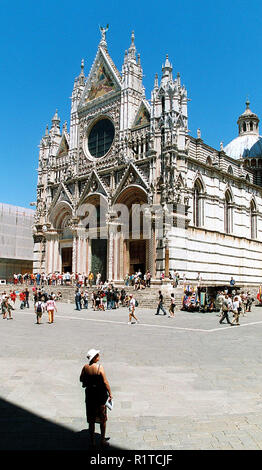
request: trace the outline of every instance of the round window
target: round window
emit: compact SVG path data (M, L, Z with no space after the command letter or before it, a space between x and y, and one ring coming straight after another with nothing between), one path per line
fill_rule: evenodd
M114 138L115 131L113 123L108 119L101 119L93 126L89 134L88 141L88 149L91 156L98 158L103 156L107 153L111 146Z

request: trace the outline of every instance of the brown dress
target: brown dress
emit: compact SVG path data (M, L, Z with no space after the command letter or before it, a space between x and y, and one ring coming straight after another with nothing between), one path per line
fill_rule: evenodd
M107 421L107 409L105 405L108 397L108 393L102 376L99 371L100 371L100 364L96 374L89 374L89 366L85 365L82 370L80 377L80 380L85 388L86 415L87 421L88 423L93 422L99 423L103 423Z

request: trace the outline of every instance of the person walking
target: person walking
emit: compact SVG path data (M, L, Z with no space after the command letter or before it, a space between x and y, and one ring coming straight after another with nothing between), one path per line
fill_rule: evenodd
M25 303L26 297L25 292L21 291L23 292L20 292L19 297L21 302L20 307L20 309L24 309L25 307Z
M229 298L228 294L225 294L225 297L222 304L222 316L219 322L221 324L222 324L224 319L226 319L228 324L232 325L233 327L233 323L230 322L229 315L228 316L232 303L231 305L231 301Z
M24 292L25 296L25 303L24 301L25 305L25 308L29 308L29 291L27 287Z
M132 318L134 318L137 324L139 321L135 315L135 309L137 305L137 303L134 297L133 298L133 294L130 294L129 307L129 319L128 324L132 324Z
M84 309L88 309L88 292L86 289L83 295L84 307Z
M85 389L86 417L87 421L89 424L89 429L92 446L95 446L95 424L100 423L101 441L101 446L108 445L108 438L105 437L106 432L107 410L106 403L108 399L112 402L112 396L111 389L102 365L98 363L100 359L100 351L95 349L90 349L87 354L88 364L85 364L81 372L80 381Z
M175 302L174 293L172 293L171 296L171 301L169 311L169 316L168 314L169 319L170 317L174 317L175 315L175 306L176 306Z
M157 309L157 313L156 311L155 315L159 315L159 311L161 310L163 311L163 315L167 315L167 313L163 305L163 296L161 291L159 291L159 301Z
M45 307L44 303L40 300L38 300L35 304L35 309L36 317L37 321L36 322L37 324L41 324L41 321L42 315L44 311Z
M233 300L232 309L232 311L234 316L234 320L233 318L232 323L236 323L236 325L240 325L239 321L240 311L240 301L239 303L238 297L235 296Z
M56 310L57 313L57 309L55 300L51 298L49 298L46 303L46 309L48 313L49 322L48 320L48 322L49 324L54 323L54 311Z
M81 310L81 293L79 289L77 289L75 294L75 298L76 310L79 310L77 311Z

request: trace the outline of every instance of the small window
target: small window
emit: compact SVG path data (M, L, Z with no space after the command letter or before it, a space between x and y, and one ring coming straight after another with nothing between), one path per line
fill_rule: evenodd
M256 207L254 201L251 201L250 208L250 224L251 234L251 238L256 239L257 237L257 224Z
M232 197L230 191L226 191L225 195L224 218L224 228L226 233L228 234L232 233L233 225L233 214L232 201Z

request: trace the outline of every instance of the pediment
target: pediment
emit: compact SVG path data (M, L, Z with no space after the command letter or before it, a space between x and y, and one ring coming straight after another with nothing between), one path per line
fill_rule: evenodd
M95 193L97 194L98 193L103 195L108 198L108 194L105 186L95 170L93 170L83 189L79 199L78 206L79 206L84 202L87 197Z
M105 97L113 94L121 90L121 84L119 74L111 59L105 51L101 47L99 49L87 80L80 106L81 107L88 105L93 102L96 102L96 100L105 98Z
M54 195L53 200L50 206L49 211L50 213L54 207L60 202L63 201L68 203L71 205L73 205L73 201L72 196L68 190L63 183L60 183Z
M65 134L63 134L60 142L56 156L58 157L60 156L67 155L69 150L69 144L67 138Z
M138 110L135 117L134 122L132 127L135 128L143 127L144 126L149 125L150 121L150 114L149 110L145 104L145 103L146 102L142 101Z
M127 186L132 185L140 186L147 191L149 190L149 184L142 172L132 163L130 163L125 172L117 187L116 188L114 196L114 200L117 200L116 199L122 190L126 188Z

